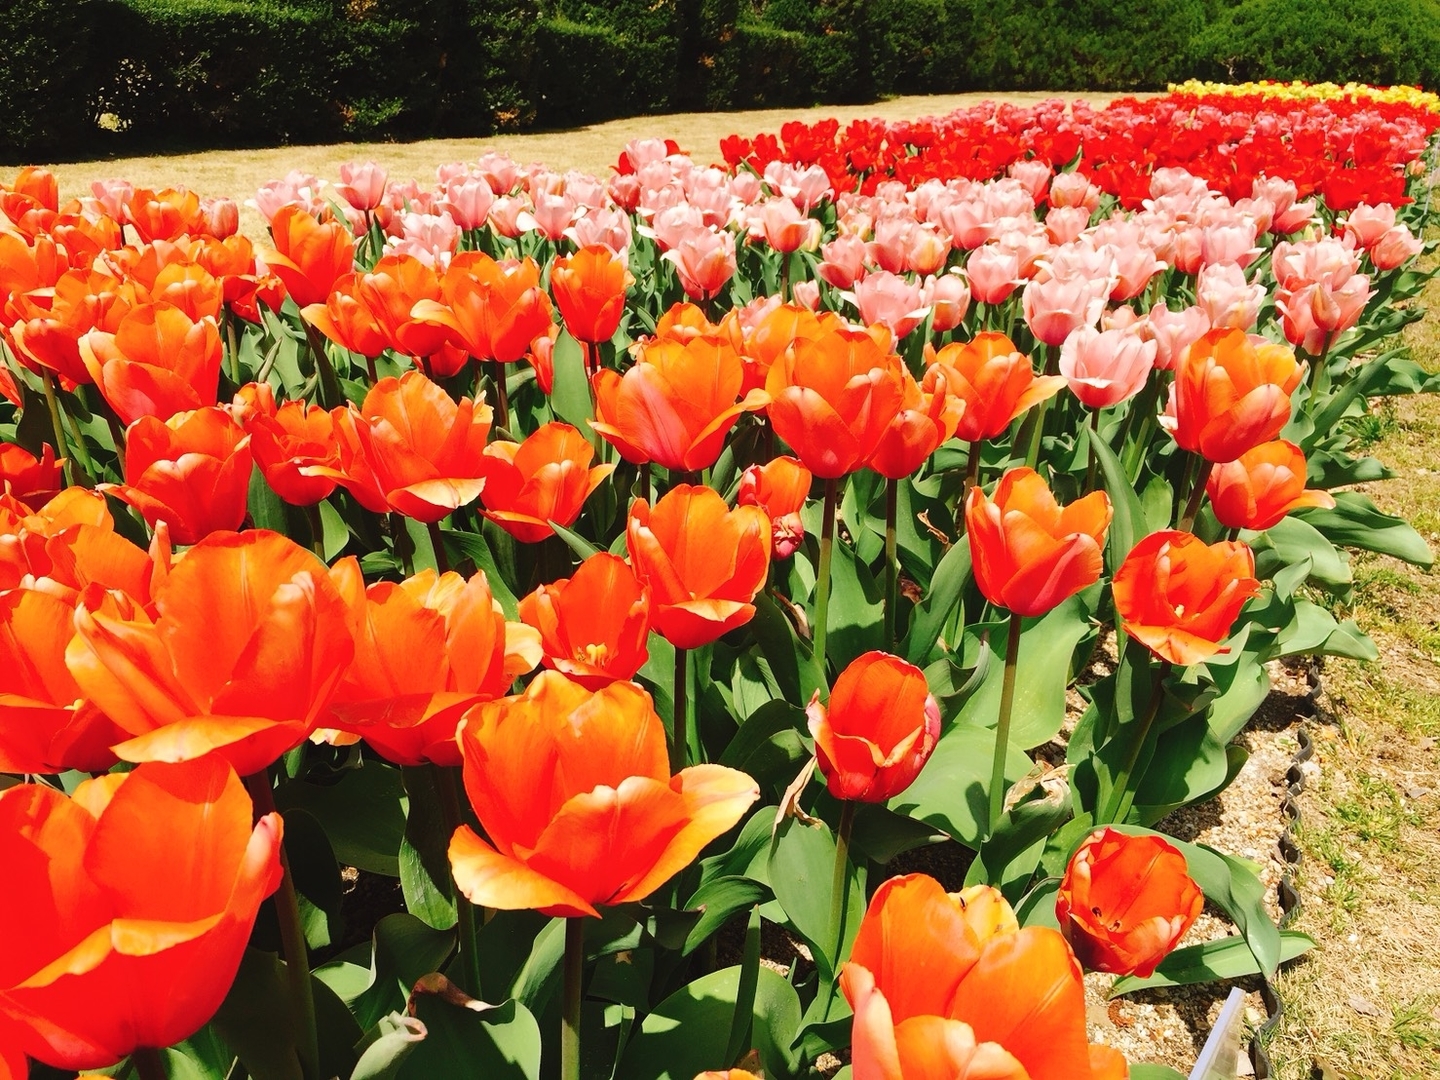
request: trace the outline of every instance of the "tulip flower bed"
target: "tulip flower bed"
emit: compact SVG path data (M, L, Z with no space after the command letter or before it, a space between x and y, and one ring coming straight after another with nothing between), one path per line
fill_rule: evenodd
M1178 1077L1088 1040L1082 970L1114 973L1116 993L1271 972L1310 944L1271 921L1251 863L1160 832L1172 812L1215 798L1246 765L1236 739L1267 695L1271 661L1308 656L1374 657L1372 643L1328 602L1348 595L1353 548L1429 564L1421 537L1348 486L1388 475L1356 435L1373 399L1440 388L1387 340L1420 315L1420 155L1436 122L1416 109L1257 110L1217 98L1194 113L1238 148L1224 182L1175 166L1177 101L1101 113L989 110L937 124L787 132L788 164L773 143L726 150L762 168L705 168L661 141L632 143L608 180L520 165L499 155L441 168L433 189L355 165L332 187L295 173L256 195L271 232L260 247L237 233L234 203L110 182L64 206L48 173L27 169L0 194L0 864L0 1077L101 1068L125 1076L622 1078L979 1076L1042 1080ZM969 853L962 881L886 872L892 858L948 839ZM1179 946L1207 899L1235 925L1234 936ZM805 947L784 976L760 960L767 924ZM383 918L344 897L355 877L399 894Z

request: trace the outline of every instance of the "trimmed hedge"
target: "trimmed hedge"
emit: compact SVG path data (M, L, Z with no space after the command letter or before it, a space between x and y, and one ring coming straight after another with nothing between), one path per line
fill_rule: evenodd
M484 135L497 130L568 126L647 112L864 102L888 94L1010 89L1126 91L1158 88L1191 77L1348 79L1433 85L1440 76L1440 6L1433 0L1338 0L1323 6L1295 0L528 0L0 0L8 47L0 68L0 160L96 151L96 141L173 147L274 144L289 141ZM96 123L102 116L120 135L103 134Z

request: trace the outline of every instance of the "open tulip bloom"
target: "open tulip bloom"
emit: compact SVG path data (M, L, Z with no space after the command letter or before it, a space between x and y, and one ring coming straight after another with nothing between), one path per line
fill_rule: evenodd
M604 178L487 153L414 181L361 161L324 180L297 169L255 193L262 230L243 235L236 201L106 179L75 200L45 168L0 177L0 1080L32 1068L286 1077L794 1077L835 1053L859 1080L1123 1080L1125 1061L1087 1038L1084 969L1122 976L1119 992L1182 976L1173 954L1204 902L1243 931L1213 949L1269 977L1261 882L1249 865L1147 829L1221 794L1242 761L1235 747L1279 663L1324 654L1373 659L1373 643L1316 597L1352 587L1352 549L1428 564L1426 540L1364 491L1383 471L1363 437L1378 396L1440 387L1386 340L1419 314L1421 238L1432 225L1425 162L1440 130L1440 99L1411 88L1197 87L1107 106L981 105L914 122L788 123L776 134L725 139L719 166L661 139L632 140ZM941 835L974 853L963 892L886 868L899 850L924 867ZM782 936L804 943L814 966L776 976L768 946Z

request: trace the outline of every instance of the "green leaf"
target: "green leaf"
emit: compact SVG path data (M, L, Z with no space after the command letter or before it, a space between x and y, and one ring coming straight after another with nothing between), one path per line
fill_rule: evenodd
M433 770L440 766L402 767L401 772L409 803L405 830L398 857L402 889L407 910L435 930L447 930L456 925L458 918L448 856L449 835Z
M1000 888L1012 903L1018 901L1034 872L1048 837L1072 818L1073 812L1071 799L1042 797L1021 802L1004 813L995 832L982 846L965 879L965 885L990 884Z
M1273 577L1281 568L1300 564L1306 559L1311 560L1307 577L1325 586L1342 587L1352 582L1350 565L1330 540L1306 520L1290 514L1262 534L1245 533L1241 536L1255 547L1257 558L1257 574L1262 580Z
M1186 1080L1185 1075L1167 1066L1151 1063L1132 1063L1129 1067L1129 1074L1130 1080Z
M1110 997L1116 997L1140 990L1233 980L1263 973L1244 937L1231 936L1225 938L1175 950L1163 960L1149 978L1130 976L1117 979L1110 992ZM1279 964L1287 963L1313 949L1316 944L1307 934L1286 929L1280 933Z
M971 560L968 538L962 539L947 550L936 566L933 578L922 602L915 608L901 652L909 662L923 667L937 651L943 629L961 600L963 588L971 573ZM959 642L948 642L948 647L953 651Z
M760 969L761 935L762 924L759 908L755 907L750 912L744 941L743 956L726 1052L723 1061L727 1064L737 1062L750 1046L753 1027L753 1014Z
M330 843L322 827L313 815L301 809L292 809L282 814L285 825L284 846L292 870L295 887L313 917L306 923L305 934L309 948L323 948L339 938L342 882L338 865Z
M713 879L705 883L694 893L686 904L688 910L702 910L701 917L689 933L681 955L689 955L737 913L771 898L771 889L746 877L726 876Z
M994 729L956 725L943 732L931 757L914 783L906 791L888 801L888 809L912 817L944 832L968 847L976 848L988 822L988 789L996 734ZM1012 742L1007 754L1005 772L1007 785L1018 781L1030 771L1032 761Z
M336 857L341 863L372 872L394 877L399 877L398 855L405 828L405 802L399 771L371 759L360 768L345 771L337 783L323 785L302 781L293 781L280 786L274 795L280 810L305 809L318 820L329 838Z
M518 620L518 600L501 572L485 537L479 534L450 530L442 530L442 537L448 552L470 558L478 569L484 572L493 597L501 604L508 620Z
M825 686L825 677L808 641L802 642L790 620L767 594L761 592L755 599L756 614L748 625L750 630L770 664L774 676L788 702L808 702L815 691Z
M724 1067L740 985L741 967L734 966L709 974L679 989L648 1015L626 1049L616 1075L627 1080L692 1080L700 1072ZM752 1015L751 1045L758 1053L767 1076L790 1077L799 1066L789 1049L801 1022L802 1008L796 992L784 978L762 966L758 971Z
M349 1080L394 1080L407 1057L427 1035L424 1025L417 1019L397 1013L392 1013L382 1019L367 1035L358 1048L362 1053Z
M284 503L268 484L259 468L254 468L250 474L247 501L247 511L255 527L286 534L287 526Z
M582 347L567 331L562 331L553 349L554 378L550 402L557 416L579 429L595 445L599 440L588 423L593 417L589 385L586 378Z
M793 779L799 764L809 755L801 734L806 731L806 716L805 711L783 700L773 700L759 707L744 720L719 758L719 764L738 769L754 777L763 789L779 785L781 789Z
M549 525L579 559L584 560L598 553L600 549L571 530L560 525L552 520Z
M1415 565L1428 568L1433 564L1433 553L1420 535L1404 519L1381 512L1368 497L1356 492L1338 492L1334 494L1336 505L1333 509L1305 508L1295 513L1335 544L1390 555Z
M842 671L854 659L865 652L883 647L883 597L881 587L849 546L838 540L834 543L831 570L832 589L828 614L829 632L827 643L829 658L837 671Z
M841 945L837 953L834 928L831 924L831 893L836 860L836 841L825 824L808 825L793 817L787 817L776 832L769 853L770 884L780 905L793 927L808 943L823 982L828 982L838 970L840 961L847 956L865 909L866 900L862 873L851 862L846 877L846 898Z
M332 561L340 555L349 542L349 530L340 513L328 500L323 500L317 505L322 527L322 540L326 562Z
M416 997L416 1013L427 1029L427 1035L404 1060L397 1076L414 1080L434 1080L438 1077L471 1077L492 1080L539 1080L542 1043L539 1027L533 1015L521 1004L512 1000L481 1014L452 1004L434 995L423 994Z
M371 943L317 969L316 978L327 985L351 1011L362 1028L367 1030L375 1026L386 1014L403 1009L412 987L421 976L439 970L454 949L455 937L453 933L432 929L410 914L396 913L385 917L376 924Z
M1113 510L1106 546L1106 564L1112 575L1140 538L1148 533L1146 513L1140 498L1119 460L1103 438L1090 439L1091 450L1096 455Z

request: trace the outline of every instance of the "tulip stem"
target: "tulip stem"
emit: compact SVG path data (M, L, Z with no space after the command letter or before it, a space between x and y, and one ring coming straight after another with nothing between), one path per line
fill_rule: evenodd
M641 497L647 504L651 502L652 480L652 467L651 463L647 461L640 466Z
M1103 812L1095 822L1096 826L1123 822L1132 807L1135 793L1132 789L1132 776L1159 712L1164 696L1163 684L1171 668L1170 661L1161 661L1155 671L1151 697L1138 731L1132 736L1127 736L1128 746L1124 763L1119 771Z
M495 386L496 403L495 408L496 420L499 427L508 431L509 423L508 391L506 386L505 365L497 360L490 360L488 364L489 372Z
M1213 467L1213 463L1207 460L1201 459L1201 464L1197 473L1178 527L1180 531L1188 532L1192 530L1194 522L1203 500L1208 479Z
M300 1063L306 1080L320 1080L319 1057L315 1009L309 965L308 950L304 934L297 893L288 856L282 842L279 854L282 871L281 883L273 898L280 932L282 952L298 1030ZM268 772L262 770L245 777L245 785L252 799L256 819L277 811Z
M304 508L311 531L312 549L316 556L323 562L327 562L325 551L323 522L318 503L312 503Z
M450 568L448 557L444 545L443 539L438 521L427 522L427 530L433 551L438 573L443 574L449 572Z
M481 990L479 957L475 921L475 908L457 888L455 895L457 918L458 947L462 969L469 984L466 988L472 995L479 995ZM439 800L448 843L463 823L459 790L458 767L431 764L430 768Z
M690 722L689 710L687 649L676 647L674 651L675 655L673 687L673 730L671 748L671 773L679 773L687 764Z
M1090 442L1086 481L1084 491L1088 493L1095 490L1095 485L1098 462L1098 456L1095 447L1095 442L1099 440L1100 436L1099 432L1100 412L1098 408L1091 411L1090 422Z
M849 863L848 853L855 815L856 803L852 800L844 800L836 837L836 851L832 879L830 922L834 946L833 957L834 972L837 977L842 958L845 933L845 916L847 908L847 882Z
M1005 788L1005 768L1008 752L1022 622L1021 616L1012 611L1009 620L996 739L989 792L989 810L987 838L994 835L1003 812Z
M898 576L897 547L898 480L887 478L886 493L885 571L884 618L884 641L886 650L893 649L896 637L897 611L898 604L897 585Z
M63 473L68 487L75 484L73 461L69 459L59 404L55 389L53 377L48 370L42 369L41 376L43 391L49 413L57 457L63 459Z
M129 1058L141 1080L167 1080L167 1073L161 1058L160 1051L153 1048L145 1047L135 1049Z
M580 1080L580 1030L583 994L584 946L585 931L583 917L569 917L566 921L563 1003L561 1039L561 1080Z
M831 583L831 566L839 488L836 478L827 478L825 484L825 497L819 546L819 563L816 590L816 613L814 631L814 654L818 661L822 675L828 671L827 652L828 608ZM828 674L824 680L828 685Z
M967 493L972 488L979 486L981 461L981 440L970 440L967 462L965 482L965 489Z

